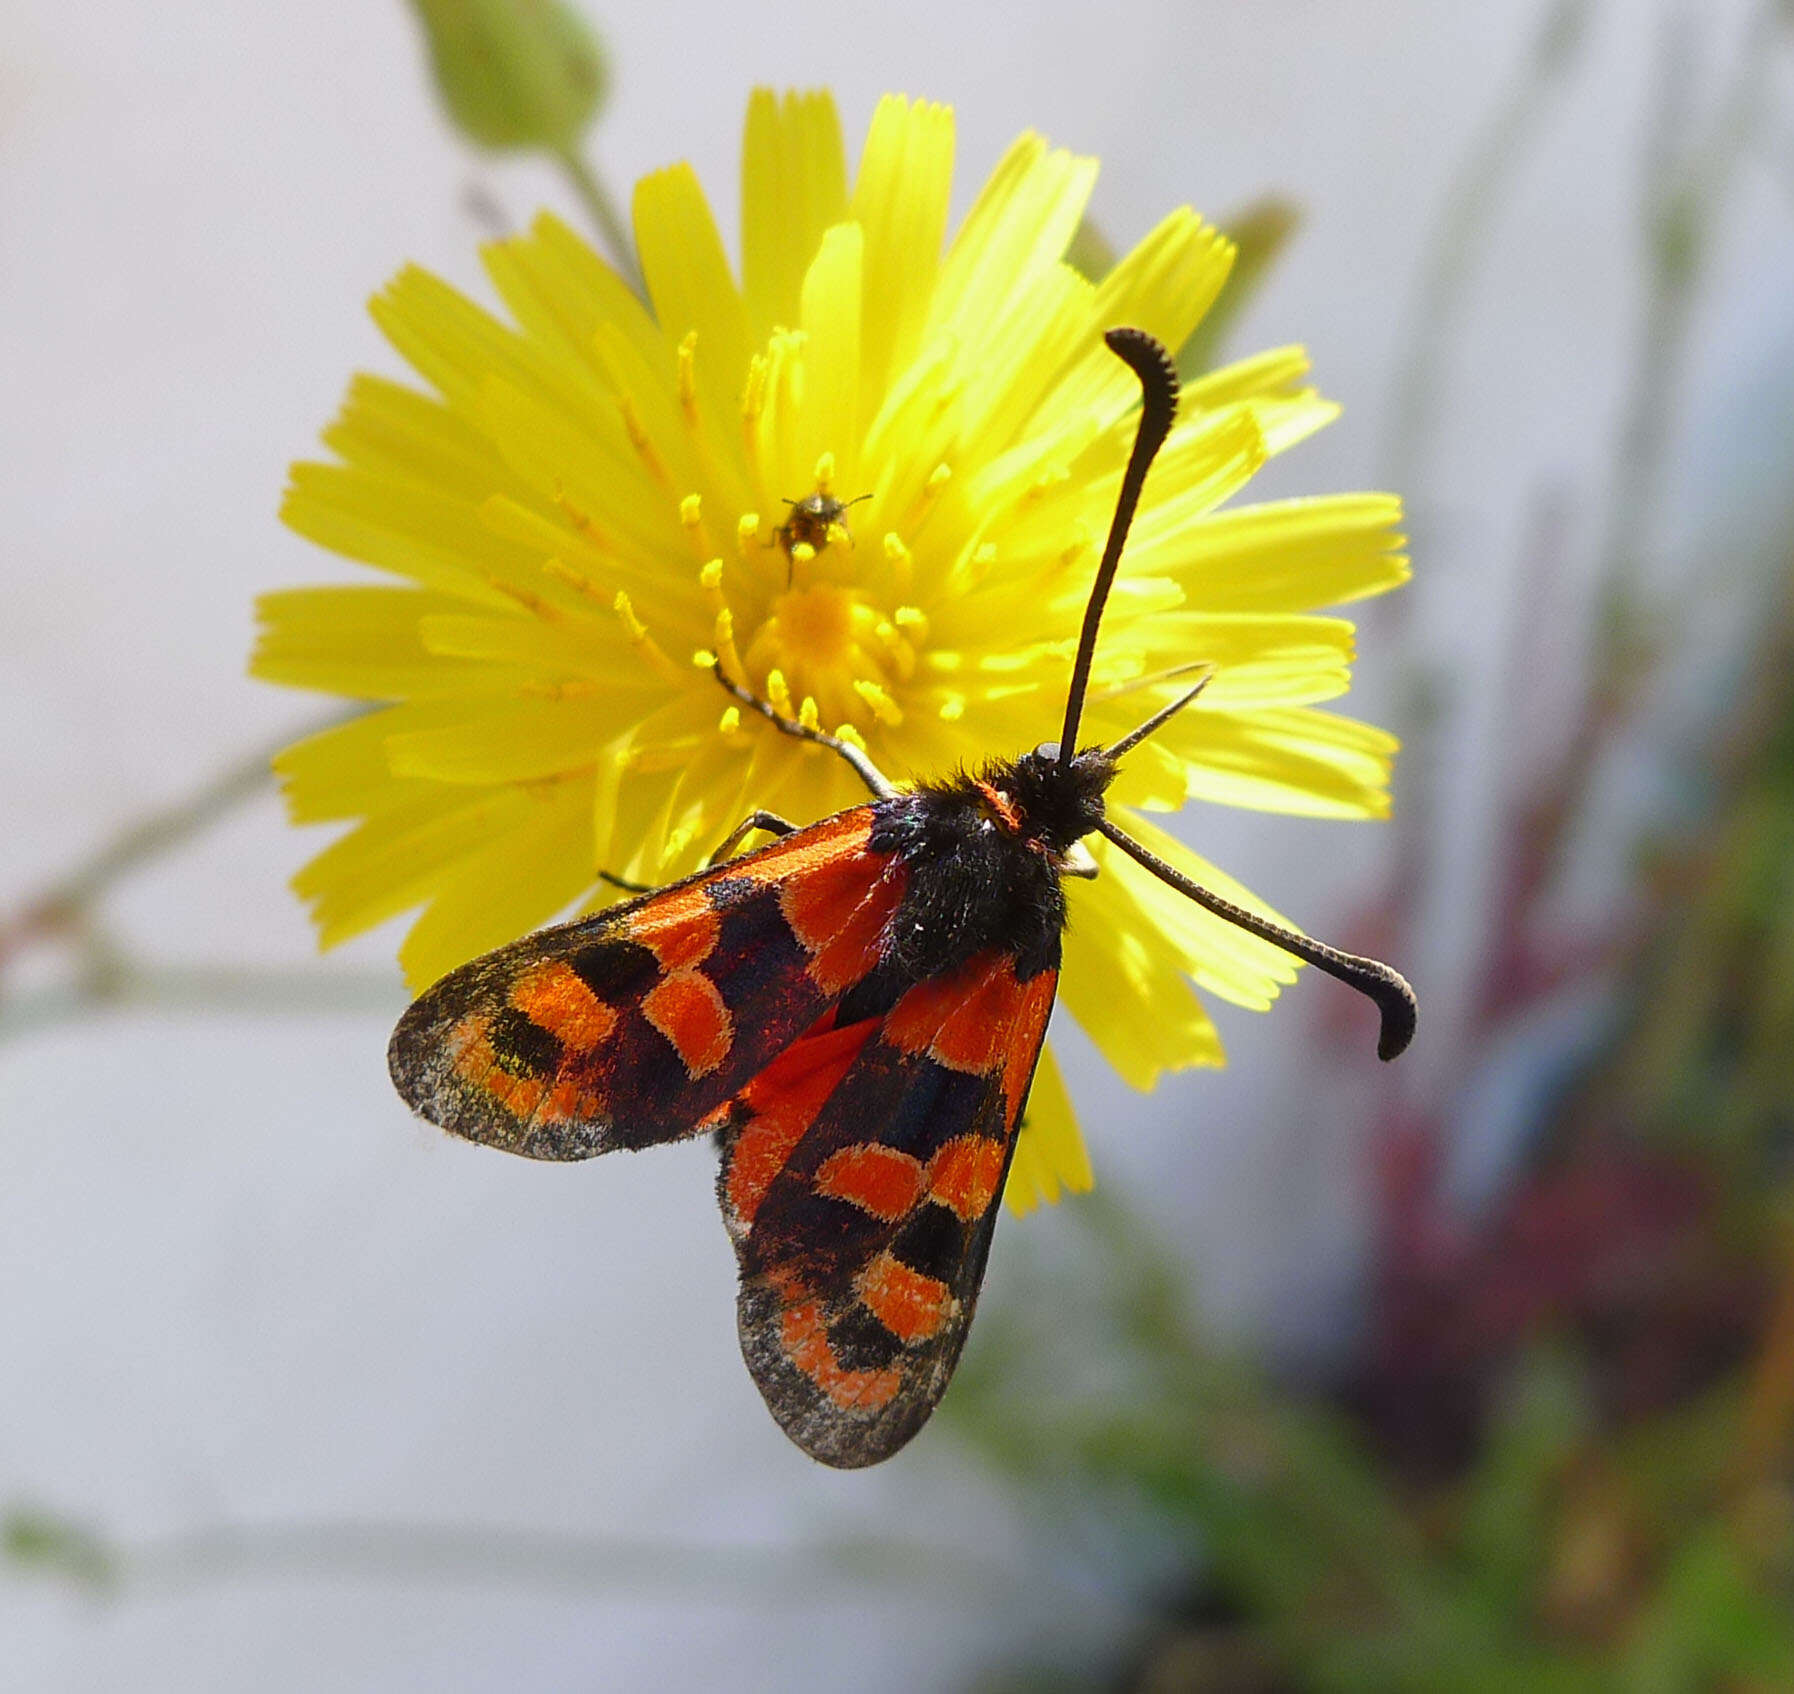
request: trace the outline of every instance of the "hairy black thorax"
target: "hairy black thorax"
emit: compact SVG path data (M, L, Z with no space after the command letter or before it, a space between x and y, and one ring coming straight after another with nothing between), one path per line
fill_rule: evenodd
M1052 743L1012 761L999 761L876 803L870 846L875 853L895 853L906 865L906 889L887 936L880 974L889 982L913 982L950 972L978 952L998 949L1013 958L1019 981L1057 967L1067 914L1063 883L1065 854L1102 821L1104 794L1115 768L1100 749L1087 749L1062 767Z

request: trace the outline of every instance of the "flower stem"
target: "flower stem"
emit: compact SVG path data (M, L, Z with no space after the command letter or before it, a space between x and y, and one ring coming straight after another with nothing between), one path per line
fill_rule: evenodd
M606 185L584 156L570 147L555 154L576 194L600 235L618 271L638 296L645 299L645 286L632 239L617 202Z
M711 1597L805 1599L820 1589L882 1590L889 1586L938 1589L975 1605L1006 1597L1014 1577L986 1561L940 1547L883 1539L826 1538L806 1547L730 1546L557 1533L507 1527L343 1520L216 1526L125 1544L43 1512L17 1509L1 1516L9 1562L111 1592L183 1590L245 1577L365 1577L390 1581L478 1582L607 1594L628 1590L692 1590Z
M138 868L174 850L271 785L273 756L292 742L333 727L361 714L360 707L349 713L336 713L296 735L290 732L234 762L182 800L131 823L48 888L25 900L15 912L0 917L0 968L28 942L76 932L84 915L113 885Z

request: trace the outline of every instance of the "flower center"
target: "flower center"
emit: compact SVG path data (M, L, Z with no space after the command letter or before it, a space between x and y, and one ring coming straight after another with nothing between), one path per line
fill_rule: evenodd
M905 657L913 664L913 651L884 612L853 587L826 581L795 586L776 596L743 655L749 676L772 696L787 692L798 711L808 699L824 725L833 728L846 722L870 727L870 721L898 722L901 715L889 691L906 670Z

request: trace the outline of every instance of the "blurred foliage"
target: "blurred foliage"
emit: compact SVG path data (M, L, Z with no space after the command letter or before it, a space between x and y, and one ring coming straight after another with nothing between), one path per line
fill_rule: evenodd
M89 1588L105 1589L111 1586L117 1573L111 1551L105 1541L93 1532L62 1517L31 1507L11 1507L0 1519L0 1553L10 1564L25 1570L57 1575Z
M1786 1406L1767 1440L1749 1432L1765 1384L1787 1381L1785 1357L1749 1361L1636 1422L1607 1411L1600 1355L1560 1312L1482 1360L1487 1390L1469 1462L1443 1477L1380 1444L1376 1424L1337 1400L1295 1394L1214 1345L1181 1305L1185 1271L1112 1199L1080 1200L1078 1254L1040 1298L1047 1267L1033 1267L1029 1311L1054 1311L1053 1361L1080 1360L1074 1382L1043 1359L1032 1325L992 1313L942 1412L1021 1493L1042 1522L1039 1540L1126 1591L1160 1595L1159 1621L1116 1675L1081 1685L1057 1669L1007 1676L993 1687L1381 1691L1782 1689L1794 1685L1794 1495L1789 1494Z
M427 40L437 89L453 125L476 144L493 149L536 149L560 153L575 148L597 116L608 92L609 72L600 41L578 12L556 0L411 0Z
M1692 101L1688 28L1667 34L1640 221L1644 312L1612 445L1612 497L1595 547L1585 697L1501 797L1491 855L1490 941L1467 965L1463 1043L1430 1090L1392 1094L1373 1135L1382 1205L1367 1319L1341 1370L1300 1392L1214 1343L1182 1303L1186 1269L1110 1196L1083 1198L1064 1220L1079 1232L1069 1263L1033 1265L1027 1319L991 1311L942 1411L1042 1520L1037 1544L1126 1595L1148 1596L1140 1639L1107 1673L1080 1676L1059 1659L987 1679L988 1690L1445 1691L1758 1691L1794 1689L1794 535L1785 537L1726 700L1682 772L1703 798L1698 825L1645 840L1629 886L1594 925L1565 924L1554 897L1607 762L1654 733L1642 716L1667 664L1693 561L1671 561L1669 604L1653 603L1643 566L1663 558L1657 495L1669 479L1691 331L1726 203L1794 12L1764 0L1710 106ZM1535 50L1470 146L1421 281L1414 361L1395 384L1396 454L1425 530L1424 462L1473 258L1490 252L1489 223L1586 33L1587 6L1547 6ZM1539 1085L1518 1172L1481 1216L1464 1216L1445 1199L1442 1167L1479 1066L1529 1050ZM1370 923L1378 954L1409 956L1442 820L1410 787L1398 814L1410 845ZM1573 1054L1536 1033L1577 993L1610 1001L1604 1036ZM1532 677L1548 643L1522 617L1512 674ZM1550 532L1515 579L1520 606L1532 575L1563 568ZM1442 677L1413 755L1457 704ZM1054 1312L1054 1346L1039 1347L1040 1311ZM1434 567L1450 542L1420 535Z

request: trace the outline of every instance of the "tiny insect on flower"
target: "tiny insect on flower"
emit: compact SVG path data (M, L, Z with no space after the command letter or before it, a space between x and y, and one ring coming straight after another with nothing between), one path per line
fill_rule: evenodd
M1185 877L1112 823L1103 802L1123 759L1199 697L1207 675L1111 745L1076 745L1101 620L1146 476L1174 421L1178 382L1166 349L1140 330L1114 329L1106 339L1143 385L1139 427L1081 631L1060 738L970 774L899 790L854 744L788 716L714 662L726 692L785 735L837 754L875 798L802 829L762 810L751 813L698 876L589 918L527 937L452 972L416 1001L395 1030L388 1060L396 1087L416 1112L460 1136L534 1158L574 1159L714 1132L722 1149L718 1193L739 1261L738 1321L745 1359L775 1419L799 1447L832 1466L858 1467L888 1459L918 1431L944 1393L966 1338L1058 983L1067 911L1062 879L1098 870L1073 852L1092 834L1110 842L1184 896L1367 994L1381 1011L1380 1056L1393 1059L1413 1036L1416 1003L1406 982L1388 966L1335 951L1237 906ZM753 830L780 839L740 859L726 857Z

